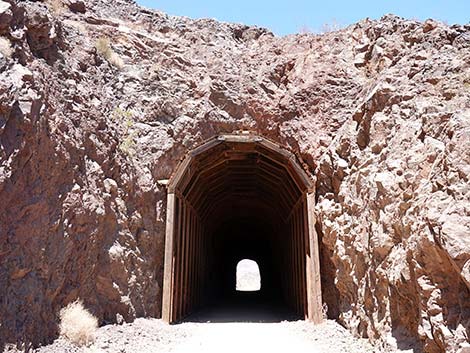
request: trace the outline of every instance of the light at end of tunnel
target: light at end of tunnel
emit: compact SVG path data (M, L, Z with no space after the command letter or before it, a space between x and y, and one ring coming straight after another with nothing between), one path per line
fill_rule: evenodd
M259 291L261 288L261 277L259 267L256 261L251 260L247 259L243 259L237 264L236 271L236 291Z

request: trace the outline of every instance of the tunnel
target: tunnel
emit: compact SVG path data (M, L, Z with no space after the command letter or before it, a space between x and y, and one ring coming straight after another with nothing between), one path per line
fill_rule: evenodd
M321 296L318 245L313 208L314 204L314 184L312 179L302 167L295 155L281 146L263 137L249 133L216 136L189 152L179 165L168 182L163 290L162 297L162 319L169 323L179 322L201 309L220 302L228 302L234 298L248 300L249 293L236 292L236 268L241 259L251 259L258 264L262 282L256 303L274 302L298 316L316 322L321 322Z

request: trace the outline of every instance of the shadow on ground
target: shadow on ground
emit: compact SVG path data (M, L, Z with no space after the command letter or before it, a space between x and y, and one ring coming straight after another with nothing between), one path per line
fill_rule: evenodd
M303 318L290 310L285 304L280 301L264 295L259 291L253 292L235 292L231 295L217 301L210 305L205 307L185 318L182 322L198 322L202 323L207 322L219 323L240 322L267 323L274 323L284 321L295 321Z

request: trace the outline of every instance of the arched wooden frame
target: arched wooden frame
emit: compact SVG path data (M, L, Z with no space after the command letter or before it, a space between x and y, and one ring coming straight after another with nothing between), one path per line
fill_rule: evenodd
M303 251L299 255L305 258L291 260L300 262L305 265L305 284L302 288L305 293L299 294L294 287L292 291L293 295L302 295L307 304L304 313L305 318L316 323L322 322L322 309L318 237L315 229L314 196L314 183L297 161L295 155L271 141L263 137L251 134L228 134L214 137L188 153L186 157L179 165L168 183L164 272L162 300L162 319L169 324L181 320L184 315L184 308L188 308L189 300L178 291L178 278L191 278L187 273L188 269L196 262L192 259L187 261L178 274L175 272L176 254L182 252L177 249L179 245L175 243L175 235L180 231L182 222L190 223L182 228L191 227L193 215L189 212L179 217L176 199L184 197L179 190L182 184L187 186L188 181L197 170L192 167L192 162L201 154L211 150L221 144L247 144L256 145L271 154L285 160L285 166L291 177L303 192L299 204L304 206L293 208L293 214L296 209L303 214L298 217L295 225L296 231L301 232ZM196 235L201 230L195 229ZM191 283L197 287L198 283Z

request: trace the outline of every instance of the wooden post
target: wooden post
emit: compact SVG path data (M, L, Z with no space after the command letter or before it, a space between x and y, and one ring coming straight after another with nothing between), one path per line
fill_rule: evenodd
M294 269L293 273L294 277L294 299L295 309L296 313L299 313L299 304L300 306L299 299L299 280L300 278L298 260L299 256L298 251L298 238L297 240L298 234L297 219L298 211L294 211L292 219L293 225L292 235L291 236L293 240L293 265Z
M304 198L300 205L300 218L301 240L301 244L302 254L301 258L302 262L301 267L302 265L302 299L301 297L302 303L302 311L304 318L308 316L308 309L307 290L307 286L306 257L307 241L308 237L305 234L306 229L305 225L306 221L306 211L305 213L306 203Z
M320 275L318 238L315 227L314 204L315 206L314 192L306 194L307 208L306 206L307 218L307 226L308 246L306 250L306 263L308 307L308 319L316 323L321 323L323 319L322 314L321 280Z
M303 292L303 283L305 280L303 273L304 273L303 268L302 259L304 255L304 250L301 246L302 242L301 241L303 234L301 222L301 211L302 213L301 202L295 207L297 208L295 217L296 221L296 238L297 246L296 244L297 264L298 282L297 286L298 286L297 296L298 308L298 312L303 314L304 312L303 304L302 300Z
M191 228L192 224L191 215L191 208L187 205L187 216L185 224L185 240L184 245L185 243L184 256L184 266L183 273L184 275L182 283L183 283L182 288L182 304L181 319L187 315L189 295L189 280L190 262Z
M172 297L174 273L174 256L173 249L174 227L175 199L175 194L170 192L167 196L166 230L165 241L164 277L163 283L162 304L162 318L165 322L170 323L172 322Z
M195 277L195 304L197 309L199 307L200 293L199 294L200 286L200 257L201 259L200 253L201 255L200 248L200 234L201 236L200 227L201 227L200 220L201 219L197 218L196 239L196 259L195 272L196 270Z
M180 214L178 226L178 230L175 234L177 235L177 242L176 261L174 277L175 277L175 289L173 292L173 300L172 302L174 315L173 316L173 321L177 321L181 318L182 298L183 279L184 267L184 252L185 232L187 219L186 217L187 209L185 200L182 197L180 200L181 205L180 210Z

